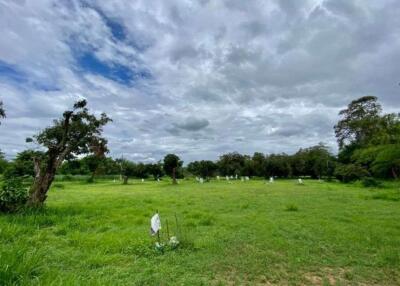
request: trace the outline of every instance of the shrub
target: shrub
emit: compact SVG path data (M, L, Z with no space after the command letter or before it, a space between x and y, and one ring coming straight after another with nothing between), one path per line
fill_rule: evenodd
M348 164L346 165L338 165L335 170L335 175L337 179L345 183L354 181L362 179L370 176L369 172L365 169L358 165L352 164Z
M381 182L378 181L372 177L366 177L362 179L362 185L365 187L380 187L382 185Z
M5 179L4 183L0 191L0 212L12 212L16 211L25 204L28 198L28 193L27 189L23 187L22 179L19 176L14 178L9 178Z

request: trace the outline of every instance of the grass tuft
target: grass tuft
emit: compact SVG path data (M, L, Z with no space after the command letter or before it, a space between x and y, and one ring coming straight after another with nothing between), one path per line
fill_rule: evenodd
M290 204L286 206L285 210L287 211L291 211L293 212L298 211L298 207L294 204Z

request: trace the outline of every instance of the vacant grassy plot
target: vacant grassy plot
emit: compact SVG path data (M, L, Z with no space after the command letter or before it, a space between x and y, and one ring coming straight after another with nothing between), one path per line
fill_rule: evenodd
M400 191L398 185L376 190L367 189L352 185L306 181L304 186L296 185L294 181L277 181L273 184L266 184L261 181L239 182L214 181L210 183L200 184L193 181L181 181L179 185L173 186L168 182L132 181L126 186L108 181L94 184L57 182L51 191L46 208L38 213L11 215L0 215L0 285L18 284L27 285L265 285L400 285ZM182 227L184 243L181 248L161 254L154 249L154 238L149 236L149 219L157 208L163 220L168 219L170 232L175 233L175 212Z

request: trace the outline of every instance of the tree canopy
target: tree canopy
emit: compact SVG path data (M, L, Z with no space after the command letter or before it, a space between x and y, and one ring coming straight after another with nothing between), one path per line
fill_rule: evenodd
M343 117L335 127L335 132L339 145L339 152L338 156L339 162L343 165L336 171L343 174L350 170L354 174L356 170L360 174L367 174L371 176L386 178L397 178L399 171L400 154L398 150L400 146L400 118L399 114L382 114L382 109L375 96L366 96L353 101L349 105L347 109L343 110L338 114ZM345 168L346 165L352 165L352 168ZM361 172L359 168L363 168L366 172Z
M52 126L46 128L32 138L28 138L26 142L34 142L46 149L43 158L34 158L35 170L35 179L30 190L30 195L28 203L31 205L40 205L45 201L47 192L51 185L57 170L66 159L71 159L83 154L95 154L97 151L93 146L101 142L107 142L101 136L103 126L112 120L104 113L98 118L93 114L89 113L86 100L82 100L75 103L72 110L65 111L61 119L54 120Z
M208 179L214 175L218 168L217 164L212 161L208 160L203 160L199 161L195 161L188 164L187 168L189 172L197 176L199 176L203 178Z
M346 109L340 111L338 115L342 117L334 127L335 133L340 149L341 149L347 145L365 145L378 133L379 127L379 116L382 110L381 106L377 101L377 97L371 96L365 96L355 100L354 100L348 105Z
M173 154L167 154L164 158L163 164L163 168L166 174L172 178L173 179L173 183L175 184L177 183L176 179L178 170L178 168L182 167L183 163L177 155Z

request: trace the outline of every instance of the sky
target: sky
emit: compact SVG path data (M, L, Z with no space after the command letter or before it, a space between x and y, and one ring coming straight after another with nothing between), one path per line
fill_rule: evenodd
M169 153L176 153L186 162L205 159L216 160L220 154L236 151L250 155L256 151L265 153L292 152L324 141L335 153L337 149L333 128L338 119L338 112L352 100L365 95L376 95L387 112L397 112L400 106L400 2L396 0L318 0L234 1L144 0L133 1L113 0L102 1L66 0L0 0L0 98L6 108L7 118L0 124L0 148L9 158L29 147L24 138L32 136L58 118L79 99L86 98L91 111L97 114L105 112L114 120L104 129L104 136L109 140L110 156L146 162L158 161Z

